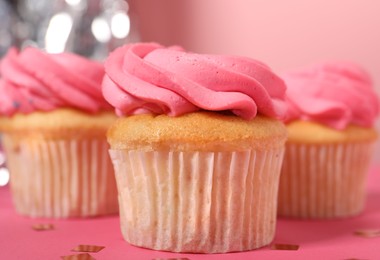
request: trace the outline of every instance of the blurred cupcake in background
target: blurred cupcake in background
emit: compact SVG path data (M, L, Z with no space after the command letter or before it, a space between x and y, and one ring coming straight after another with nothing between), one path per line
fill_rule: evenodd
M105 136L106 130L116 117L102 96L100 87L104 72L102 64L69 53L55 54L48 54L34 48L27 48L21 52L11 48L1 62L0 97L0 130L3 134L3 143L11 176L11 188L13 200L16 209L20 214L33 217L54 217L59 218L98 216L118 212L117 193L112 167L108 154L108 146Z
M303 218L339 218L357 215L363 210L366 192L366 180L374 144L378 134L374 127L375 120L379 112L379 102L369 75L357 65L347 62L327 62L284 74L283 76L288 88L287 92L289 108L286 121L289 134L281 176L279 192L279 216Z
M203 55L185 52L179 48L165 48L157 44L145 44L141 43L118 48L110 55L105 63L106 75L103 84L103 94L121 117L111 127L107 134L118 186L122 236L131 244L152 249L179 252L216 253L251 250L269 244L275 235L278 183L286 136L285 126L277 119L285 114L285 83L263 63L247 58L231 56Z

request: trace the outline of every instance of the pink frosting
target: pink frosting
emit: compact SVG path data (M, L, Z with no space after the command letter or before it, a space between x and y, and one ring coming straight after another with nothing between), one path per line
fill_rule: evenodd
M247 58L232 56L203 55L186 52L179 47L165 48L157 44L149 43L140 43L121 47L114 51L105 62L106 75L103 82L103 94L107 101L115 108L118 115L128 115L144 113L166 114L172 117L199 110L218 111L231 111L235 114L245 119L252 119L259 113L271 117L280 118L285 115L286 104L284 100L286 88L284 82L265 65L255 60Z
M371 79L367 73L361 68L353 63L345 62L326 62L296 71L289 72L283 75L288 88L287 93L288 109L286 117L286 123L298 119L318 122L337 129L344 129L347 125L352 124L367 127L372 127L379 112L379 101L373 87Z
M104 69L101 63L88 60L79 56L67 53L57 54L48 54L34 48L28 48L19 53L16 49L12 48L2 60L0 73L2 77L0 80L0 114L10 116L16 113L30 113L36 111L50 111L59 108L69 107L92 113L111 108L102 95L101 90L101 84L104 73Z

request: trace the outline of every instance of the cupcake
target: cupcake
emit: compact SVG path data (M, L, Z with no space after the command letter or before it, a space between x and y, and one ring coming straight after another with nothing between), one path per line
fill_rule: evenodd
M20 52L11 48L1 63L0 96L0 130L3 134L3 143L10 173L12 198L16 209L22 215L34 217L48 217L61 218L98 216L118 212L116 183L114 178L113 169L108 152L108 145L105 134L108 127L116 118L111 108L101 94L101 84L104 71L103 65L72 54L48 54L34 48L28 48Z
M286 118L286 124L289 135L280 181L278 214L281 216L303 218L342 218L356 215L362 212L364 206L367 174L377 134L373 126L379 111L379 102L368 74L355 64L344 62L327 62L282 75L288 87L287 94L289 107Z
M110 152L115 171L119 197L121 231L126 241L136 246L165 251L203 253L218 253L250 250L264 246L274 240L279 176L287 133L284 125L277 119L284 115L286 106L284 101L285 85L266 65L252 59L230 56L202 55L186 52L178 48L165 48L157 44L139 43L124 46L111 53L105 63L106 74L102 87L105 98L113 106L120 117L110 128L106 136L111 147Z

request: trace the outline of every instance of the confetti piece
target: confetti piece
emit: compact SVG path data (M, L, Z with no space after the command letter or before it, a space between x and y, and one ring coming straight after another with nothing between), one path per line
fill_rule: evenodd
M76 246L76 247L72 249L72 251L81 252L98 252L105 248L104 246L90 245L80 245Z
M287 244L275 244L270 246L270 249L277 250L294 250L294 251L299 249L299 245Z
M368 260L366 259L352 258L349 258L345 259L342 260Z
M380 229L369 229L365 230L358 230L354 232L354 235L363 237L367 238L380 237Z
M66 260L94 260L96 259L89 254L87 253L83 253L81 254L69 255L65 256L61 256L61 259Z
M33 229L37 231L43 231L52 230L54 229L54 225L50 224L36 224L32 226Z

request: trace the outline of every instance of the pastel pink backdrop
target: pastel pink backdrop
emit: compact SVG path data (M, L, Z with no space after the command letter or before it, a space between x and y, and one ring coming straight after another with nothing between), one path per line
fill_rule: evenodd
M143 41L155 41L166 45L179 44L192 51L203 53L228 54L244 55L264 61L276 71L281 72L287 69L301 66L322 60L331 59L341 59L354 61L365 67L372 75L378 91L380 87L380 0L374 0L320 0L286 0L175 0L130 0L131 6L138 18L138 23ZM378 144L376 155L376 160L380 163L380 145Z

